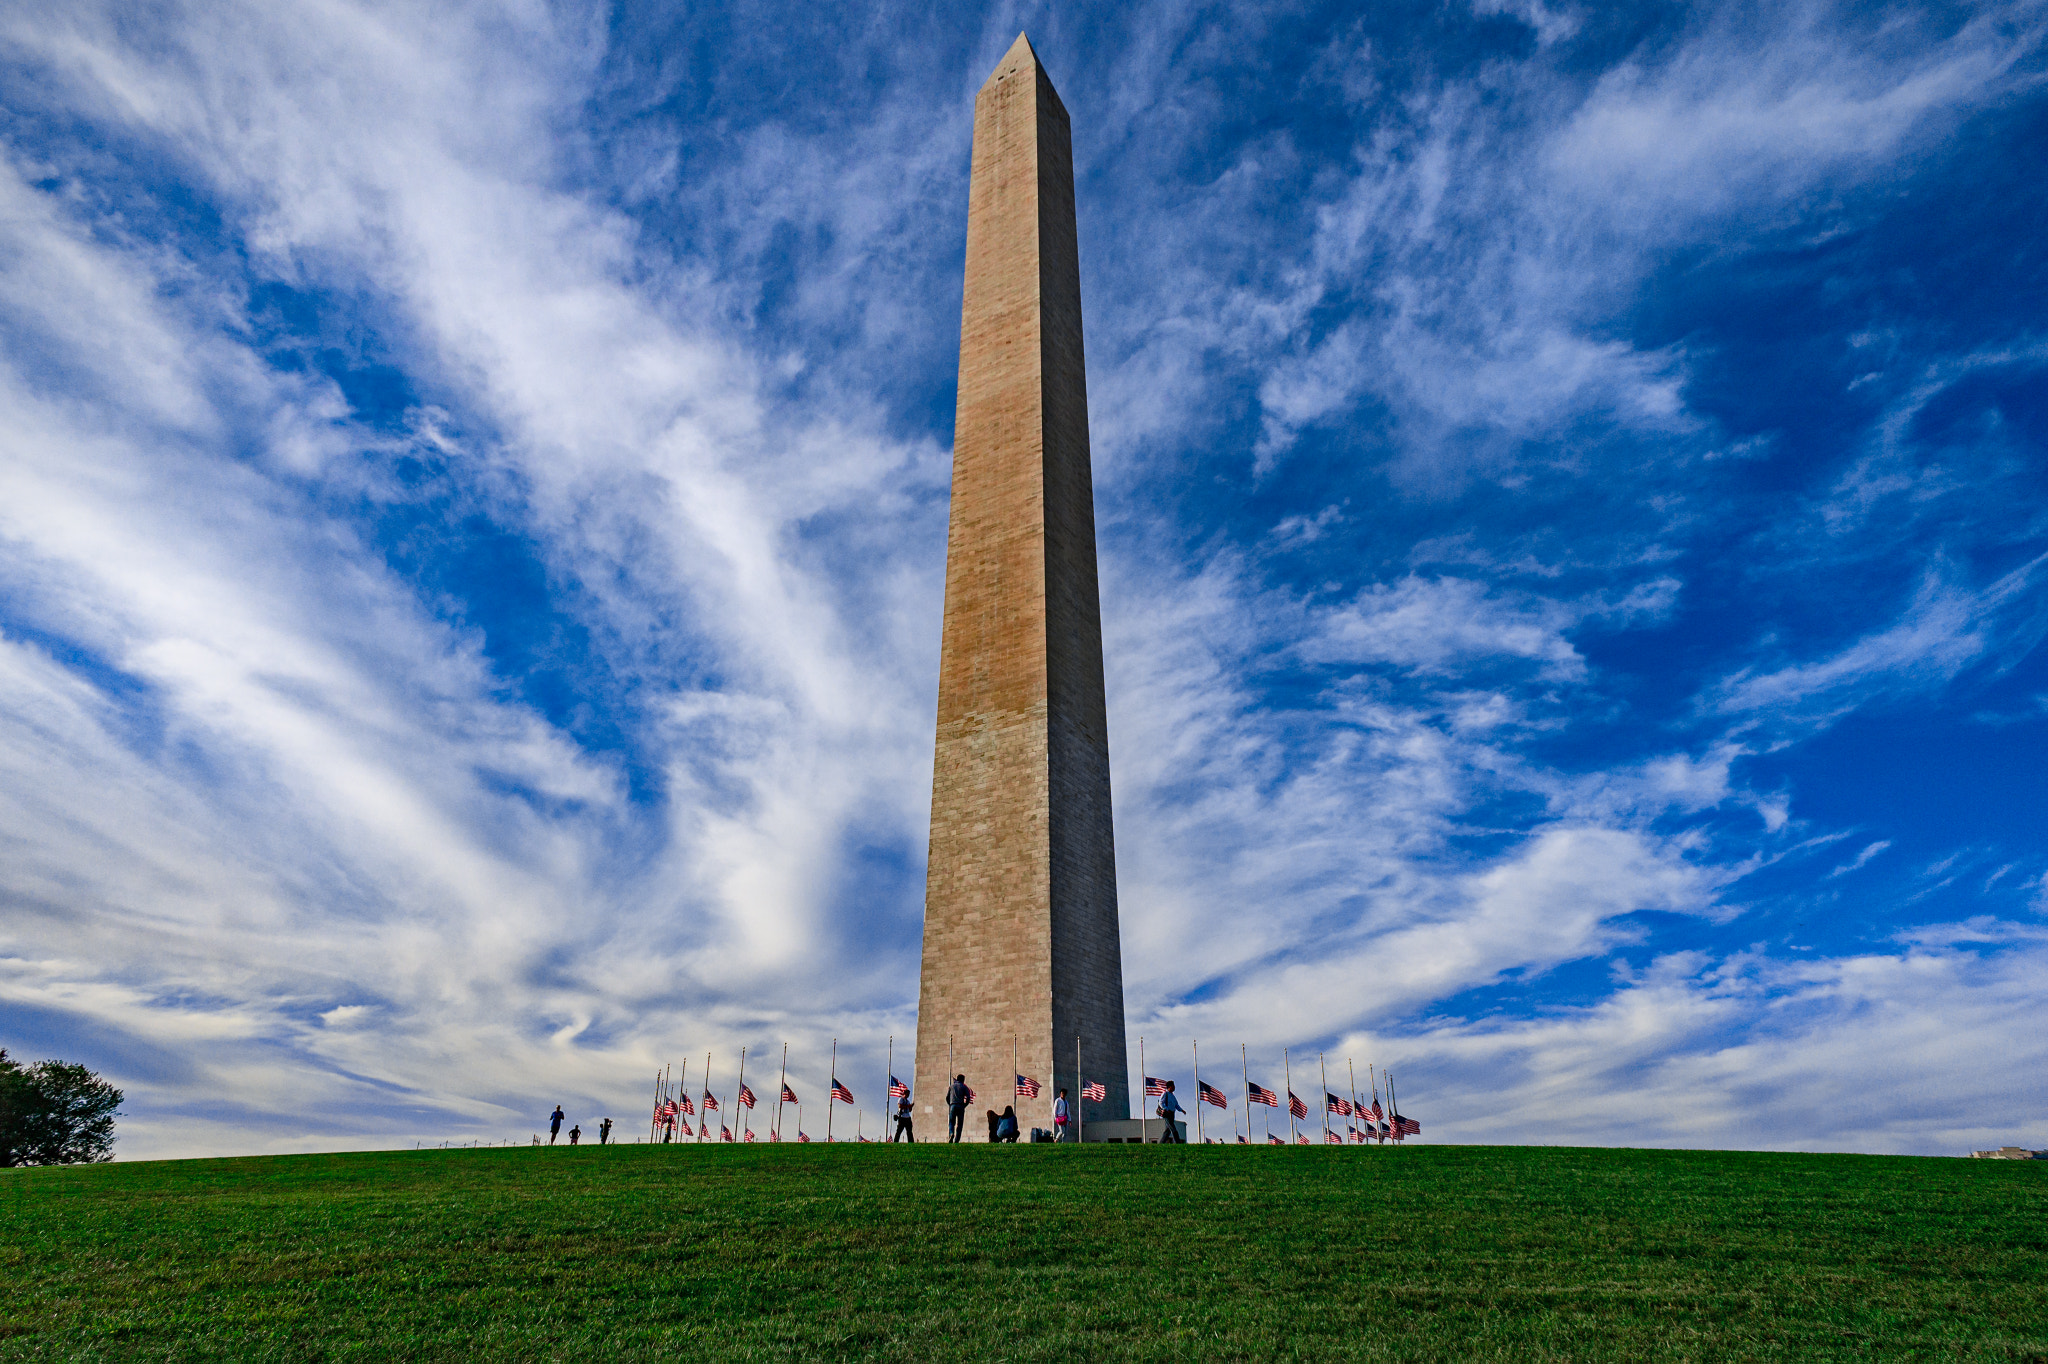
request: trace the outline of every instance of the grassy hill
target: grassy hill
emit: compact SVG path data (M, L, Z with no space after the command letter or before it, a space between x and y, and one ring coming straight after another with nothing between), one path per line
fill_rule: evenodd
M122 1164L0 1173L0 1359L202 1357L401 1360L478 1353L492 1359L627 1360L709 1350L708 1358L982 1356L1007 1358L1336 1357L1367 1359L2048 1359L2048 1163L1554 1148L896 1147L816 1146L520 1148Z

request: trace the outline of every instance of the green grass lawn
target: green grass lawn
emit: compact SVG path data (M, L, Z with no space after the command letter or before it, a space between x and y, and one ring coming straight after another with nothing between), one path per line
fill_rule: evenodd
M853 1357L1335 1357L1373 1359L2048 1359L2048 1164L1874 1157L1542 1148L976 1147L819 1146L526 1148L231 1159L0 1172L0 1359L204 1357L391 1360L482 1353L489 1359Z

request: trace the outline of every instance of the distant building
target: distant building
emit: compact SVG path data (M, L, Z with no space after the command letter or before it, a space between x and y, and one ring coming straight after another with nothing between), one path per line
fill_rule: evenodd
M1996 1149L1972 1151L1971 1157L1981 1159L2048 1160L2048 1150L2033 1150L2016 1146L2007 1146Z

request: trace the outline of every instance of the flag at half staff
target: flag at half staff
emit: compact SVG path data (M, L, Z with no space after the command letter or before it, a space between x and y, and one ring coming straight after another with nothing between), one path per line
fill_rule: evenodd
M738 1089L737 1102L748 1109L756 1108L756 1097L754 1093L749 1087L742 1085Z
M891 1099L900 1099L909 1097L909 1086L893 1075L890 1078L888 1093Z
M1198 1101L1205 1102L1220 1108L1224 1108L1228 1106L1227 1100L1220 1090L1206 1082L1198 1081Z
M1144 1077L1144 1091L1147 1096L1160 1096L1164 1094L1167 1081L1157 1077L1148 1076Z
M1325 1141L1329 1144L1343 1144L1343 1137L1333 1130L1325 1132Z
M694 1114L696 1110L693 1101L686 1093L678 1096L677 1102L680 1106L681 1111L685 1113Z
M1349 1100L1338 1095L1326 1091L1326 1110L1347 1117L1353 1116L1353 1105Z
M1106 1086L1100 1082L1092 1082L1083 1085L1080 1096L1085 1100L1093 1102L1106 1102Z
M782 1087L780 1098L781 1103L794 1105L800 1102L792 1088L785 1083Z
M703 1112L708 1113L721 1111L716 1096L707 1091L702 1094Z
M831 1082L832 1098L850 1105L856 1102L849 1089L835 1078Z
M798 1141L802 1143L808 1143L813 1140L806 1134L799 1130L798 1135Z
M1394 1131L1398 1134L1405 1135L1420 1135L1422 1130L1421 1124L1416 1121L1395 1113L1393 1120Z
M1022 1098L1038 1098L1041 1091L1040 1083L1033 1078L1019 1074L1015 1077L1016 1091Z
M1267 1144L1278 1144L1282 1145L1286 1144L1283 1138L1279 1137L1278 1135L1268 1134L1267 1139Z
M1288 1094L1288 1106L1290 1114L1297 1119L1307 1119L1308 1111L1304 1102L1290 1090Z
M1279 1107L1279 1100L1275 1092L1252 1082L1248 1087L1248 1099L1250 1103L1274 1107Z
M750 1127L744 1133L744 1142L751 1143L756 1141L756 1137Z
M694 1131L687 1119L679 1117L676 1121L682 1134L686 1136L695 1136Z
M1297 1134L1295 1139L1297 1144L1311 1144L1308 1136L1305 1134Z

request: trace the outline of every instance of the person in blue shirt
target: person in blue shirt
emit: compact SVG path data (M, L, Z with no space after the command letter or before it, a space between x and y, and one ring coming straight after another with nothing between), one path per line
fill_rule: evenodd
M1185 1143L1176 1126L1176 1116L1184 1111L1176 1096L1174 1081L1167 1080L1155 1113L1165 1121L1164 1131L1160 1139L1161 1143Z
M1006 1106L999 1118L995 1127L994 1140L998 1142L1017 1143L1020 1134L1019 1125L1013 1106Z
M558 1104L550 1118L550 1129L549 1144L554 1145L565 1118L563 1110Z

